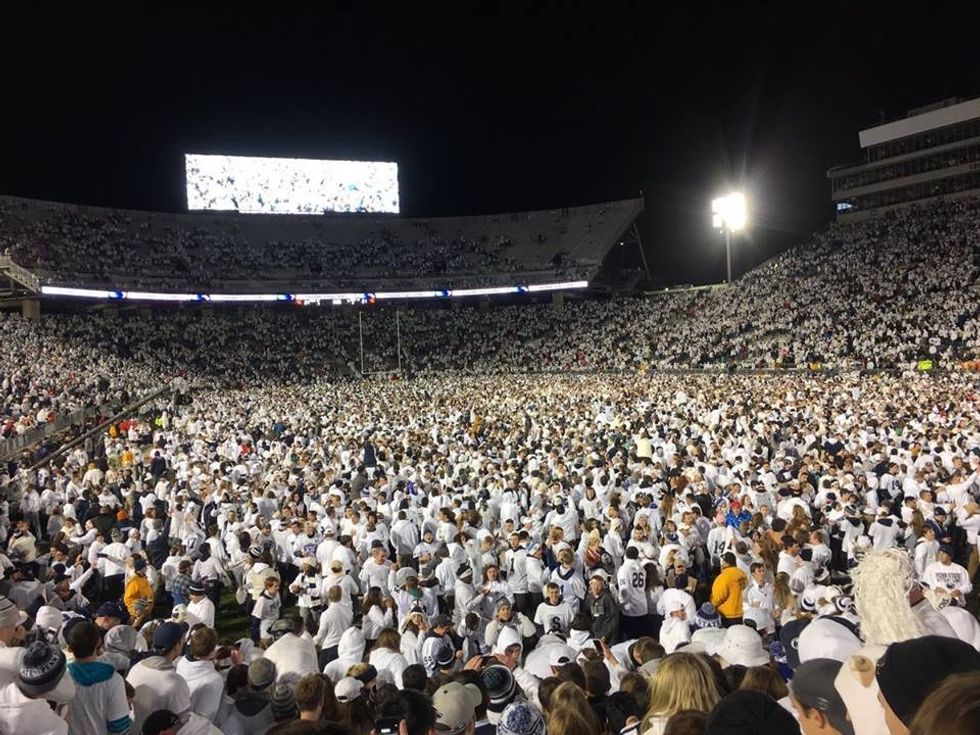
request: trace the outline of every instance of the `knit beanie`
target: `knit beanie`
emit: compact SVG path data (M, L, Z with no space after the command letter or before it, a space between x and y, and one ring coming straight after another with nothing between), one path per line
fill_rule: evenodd
M941 636L927 636L895 643L889 646L878 662L876 676L881 694L899 719L908 727L911 723L917 711L928 695L948 676L959 673L980 671L980 654L969 644L958 639Z
M540 712L535 708L525 702L516 701L507 705L501 714L497 727L497 735L545 735L546 729L545 722Z
M693 627L697 629L710 628L722 628L722 623L719 614L714 606L710 602L706 602L701 605L696 614L693 623Z
M762 692L746 690L739 690L725 697L709 713L705 735L799 735L800 728L793 716L775 700Z
M279 722L296 718L298 714L298 709L294 692L291 686L285 683L279 683L274 686L271 701L271 710L275 721Z
M481 677L490 699L488 710L499 713L513 700L516 692L516 682L510 670L503 665L495 664L483 669Z
M66 658L63 652L55 646L35 641L26 648L22 658L18 681L18 686L25 695L32 697L39 697L52 690L57 686L66 670Z

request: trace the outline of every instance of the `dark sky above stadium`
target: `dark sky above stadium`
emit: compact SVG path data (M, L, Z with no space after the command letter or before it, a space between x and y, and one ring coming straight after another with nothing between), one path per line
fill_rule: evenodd
M182 157L185 152L395 160L399 162L403 214L463 214L572 205L645 194L646 210L640 222L652 270L669 283L705 283L724 278L722 237L710 229L709 200L734 185L750 194L753 228L737 249L736 268L744 268L798 241L832 217L826 168L860 158L856 131L879 120L947 97L980 95L977 4L821 2L806 3L458 4L305 3L260 5L200 2L120 5L103 13L87 2L68 11L47 3L37 12L6 10L0 33L3 82L0 115L0 193L114 206L181 211L185 206Z

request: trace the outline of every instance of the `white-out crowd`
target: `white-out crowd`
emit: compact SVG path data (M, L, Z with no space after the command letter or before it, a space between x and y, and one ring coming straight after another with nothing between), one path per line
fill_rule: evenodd
M262 283L291 284L303 291L384 290L385 284L441 289L580 279L596 267L620 230L629 224L626 203L488 217L415 219L365 216L328 218L251 215L150 213L0 197L0 248L18 264L38 273L44 280L62 285L88 285L104 288L157 288L228 291L262 288Z
M43 409L144 393L180 371L190 392L140 412L39 469L14 472L1 513L0 732L16 733L479 733L575 735L590 733L970 733L978 726L969 706L980 690L980 632L971 585L980 561L980 394L974 373L957 367L977 354L972 254L976 205L959 203L850 229L835 228L741 280L738 288L622 302L408 312L401 324L416 376L357 380L323 375L354 358L343 313L318 310L47 316L39 326L11 317L0 323L18 359L4 365L5 412L12 426ZM661 367L808 364L836 365L838 372L670 373ZM944 369L929 374L913 370L923 356Z
M418 374L633 370L644 368L769 368L815 364L836 368L909 368L924 358L945 369L978 357L980 350L980 302L974 261L980 236L980 210L974 200L962 200L845 227L835 226L741 278L735 287L664 293L643 298L567 300L563 311L546 304L493 305L485 309L472 304L411 308L365 308L360 315L352 308L290 306L279 309L192 309L74 315L49 313L40 325L4 316L2 326L10 367L3 375L3 414L16 420L49 409L68 410L107 393L136 395L185 371L231 385L246 381L300 382L360 366L360 337L363 330L366 369L371 372L395 369L400 331L404 370Z

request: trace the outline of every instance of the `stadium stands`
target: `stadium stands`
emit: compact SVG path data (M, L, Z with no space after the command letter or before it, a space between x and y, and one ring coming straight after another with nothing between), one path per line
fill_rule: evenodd
M971 199L848 226L835 226L742 277L734 287L674 292L625 299L569 301L562 311L543 304L515 304L487 309L471 306L402 309L399 316L404 368L411 373L635 370L639 368L783 368L817 363L832 368L909 368L922 358L944 367L976 358L980 344L980 310L975 255L980 239L980 207ZM102 402L107 395L136 395L185 370L195 378L232 386L254 381L301 382L325 376L351 375L358 364L361 332L369 371L393 370L398 362L394 309L367 308L360 323L354 310L292 306L274 308L169 309L72 314L47 313L40 324L9 316L0 320L9 368L4 375L4 416L13 419L6 432L17 431L16 422L33 422L41 409L77 410L82 402ZM70 252L70 247L55 245L53 251Z
M437 708L447 732L478 719L479 696L461 697L447 680L476 681L493 693L486 718L504 732L563 732L561 717L541 703L554 664L567 679L552 696L584 683L606 705L599 710L578 692L587 732L621 732L620 705L638 718L642 735L662 733L680 708L719 716L765 698L762 731L796 733L798 725L775 700L798 711L814 679L831 693L837 672L873 673L877 655L891 662L877 673L882 697L910 723L923 698L907 694L943 680L947 658L963 671L980 670L980 627L972 613L980 465L976 375L960 368L980 352L980 299L977 292L978 202L962 200L825 231L727 286L618 299L569 299L565 305L433 303L431 307L140 305L116 302L46 310L41 321L2 317L0 437L8 441L85 409L126 402L178 377L185 388L55 452L57 459L33 471L38 452L23 457L0 507L0 643L25 650L0 660L3 696L66 731L56 712L151 733L185 720L200 733L258 732L303 710L319 717L326 687L344 704L364 699L360 733L409 703L458 697L457 709ZM144 240L145 263L123 249L133 223L75 216L35 228L21 222L5 240L13 250L29 230L36 263L81 263L82 242L153 279L165 263ZM362 337L374 369L394 367L397 329L410 379L349 380ZM442 252L453 268L500 274L500 252L453 246ZM219 234L179 230L182 256L204 269L209 256L189 254ZM118 708L89 695L87 665L115 692ZM838 370L731 374L722 368L789 368L813 362ZM882 719L882 706L874 695L847 707ZM417 253L397 260L406 270L430 267ZM699 688L651 697L682 681L700 681ZM66 701L54 687L61 678L82 693ZM942 369L930 375L914 371L921 358ZM938 663L919 670L915 663L932 650ZM771 698L736 681L761 680ZM123 676L138 694L127 709ZM165 685L176 693L167 703L153 694ZM349 722L350 707L323 715ZM251 261L234 256L225 275ZM794 698L784 698L791 668ZM561 668L563 655L582 669Z
M643 208L640 199L553 210L470 217L415 219L384 216L287 216L149 213L0 197L0 245L18 264L34 270L49 283L106 287L151 287L234 292L346 289L378 290L383 286L441 288L515 284L589 278L598 268L606 254Z

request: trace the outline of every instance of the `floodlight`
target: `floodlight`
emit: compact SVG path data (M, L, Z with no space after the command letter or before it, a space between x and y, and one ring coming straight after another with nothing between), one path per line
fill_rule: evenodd
M725 233L727 269L727 282L731 283L731 233L741 230L747 225L747 210L745 196L739 192L734 192L726 196L717 198L712 201L712 225Z
M747 211L745 198L742 193L737 192L712 200L713 226L719 229L726 229L733 232L743 229L747 223Z

